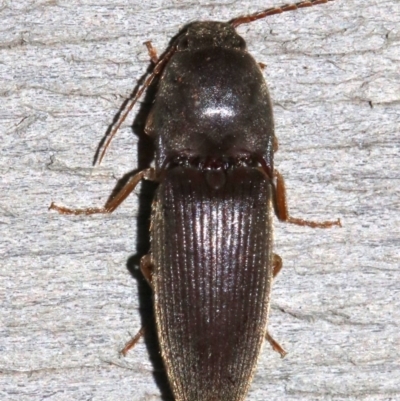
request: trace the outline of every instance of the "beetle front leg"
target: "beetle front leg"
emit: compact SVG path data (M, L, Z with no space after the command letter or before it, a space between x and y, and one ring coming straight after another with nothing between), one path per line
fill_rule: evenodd
M135 188L139 182L143 179L152 180L152 181L156 180L156 174L154 168L149 168L138 173L131 177L128 181L115 196L106 203L104 207L100 208L94 208L94 207L82 209L74 209L56 205L52 202L49 209L58 211L61 214L68 214L79 215L83 214L87 215L103 213L112 213L129 195Z
M297 218L294 218L289 215L284 180L281 174L277 171L275 171L276 182L275 193L275 208L277 217L281 221L290 223L302 226L307 226L315 228L328 228L333 226L337 226L341 227L341 223L339 219L335 221L329 221L319 222L309 221Z

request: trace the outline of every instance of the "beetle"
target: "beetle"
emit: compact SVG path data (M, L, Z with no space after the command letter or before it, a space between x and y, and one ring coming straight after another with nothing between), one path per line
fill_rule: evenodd
M194 22L185 27L162 58L158 59L150 42L146 43L155 68L111 133L101 154L100 161L120 125L144 90L158 77L158 85L153 104L146 121L145 131L155 142L155 165L132 176L119 193L102 208L72 209L51 204L50 208L64 214L112 213L143 179L158 181L158 185L152 207L151 226L151 252L141 259L141 269L153 289L156 325L162 356L171 388L176 401L242 401L246 397L264 338L268 340L274 349L284 356L286 352L267 331L267 325L272 281L282 267L281 258L272 252L272 215L274 211L279 220L305 226L324 228L341 225L340 221L313 222L291 217L288 211L283 178L274 167L273 156L277 148L271 102L261 68L247 51L245 41L235 30L237 26L274 14L324 3L333 0L311 0L269 9L227 22ZM136 338L126 347L125 351L136 342Z

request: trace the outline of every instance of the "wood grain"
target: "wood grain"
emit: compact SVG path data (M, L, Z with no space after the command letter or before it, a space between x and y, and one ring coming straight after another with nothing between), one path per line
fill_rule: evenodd
M111 216L61 216L46 209L53 200L70 206L102 206L123 175L137 168L139 149L142 155L147 144L137 146L137 137L130 126L135 119L135 132L140 130L141 114L136 111L124 125L100 167L91 166L98 145L125 100L151 64L143 42L151 40L160 53L184 24L196 20L218 19L225 20L277 4L269 1L114 1L31 2L3 2L0 8L0 129L1 134L0 183L1 265L0 274L0 399L5 400L108 400L160 400L168 396L156 343L151 332L123 359L118 352L151 314L151 294L137 270L138 255L146 249L146 195L137 191ZM276 223L275 250L283 257L284 267L274 284L269 328L272 335L290 352L283 360L266 344L247 400L400 400L400 300L399 267L400 219L399 214L400 180L400 57L399 34L400 6L399 0L340 1L274 17L238 28L256 59L267 65L264 71L274 103L276 130L280 145L275 164L286 180L290 210L295 217L324 220L341 217L343 229L319 230Z

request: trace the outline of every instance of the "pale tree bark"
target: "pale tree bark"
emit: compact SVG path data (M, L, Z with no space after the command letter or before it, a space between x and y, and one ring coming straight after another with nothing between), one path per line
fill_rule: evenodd
M137 269L137 261L146 248L146 222L150 199L140 190L133 194L110 216L62 216L47 209L52 200L68 206L102 206L123 175L138 168L137 134L143 125L137 107L114 140L101 167L91 167L97 147L123 103L151 65L144 42L150 39L161 54L185 23L197 20L225 20L274 5L271 1L220 1L37 1L20 0L0 3L0 130L1 134L0 183L1 264L0 273L0 399L5 400L108 400L168 400L163 369L157 356L157 342L151 332L124 359L117 353L146 320L151 320L151 293ZM322 230L276 223L276 249L285 265L274 285L269 331L290 353L283 360L265 344L247 400L400 400L400 302L398 281L400 232L399 202L400 54L399 37L400 3L396 0L339 0L325 5L273 17L238 28L256 59L266 65L264 72L273 98L279 147L275 165L286 179L290 210L295 217L322 220L340 218L344 227Z

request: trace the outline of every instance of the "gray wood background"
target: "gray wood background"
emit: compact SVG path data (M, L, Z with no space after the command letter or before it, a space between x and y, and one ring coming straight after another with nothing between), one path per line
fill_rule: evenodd
M115 139L101 167L91 167L97 147L123 103L150 65L143 42L150 39L161 53L183 25L193 20L225 20L274 5L273 0L253 1L103 0L37 1L0 1L0 122L1 144L0 173L0 303L0 400L95 400L168 400L165 379L151 332L123 359L118 352L150 315L150 292L137 270L138 255L146 244L142 236L145 219L145 197L137 191L111 216L68 217L46 210L51 201L73 206L101 206L112 192L120 178L137 167L137 137L131 128L138 109L131 115ZM290 353L283 360L265 344L248 398L252 401L279 400L400 400L400 282L399 278L400 116L400 2L396 0L339 0L333 3L266 19L239 29L256 59L266 64L265 75L273 98L280 149L276 156L276 166L285 177L293 216L319 220L341 218L344 227L322 231L276 223L276 251L284 259L284 267L274 286L269 330Z

